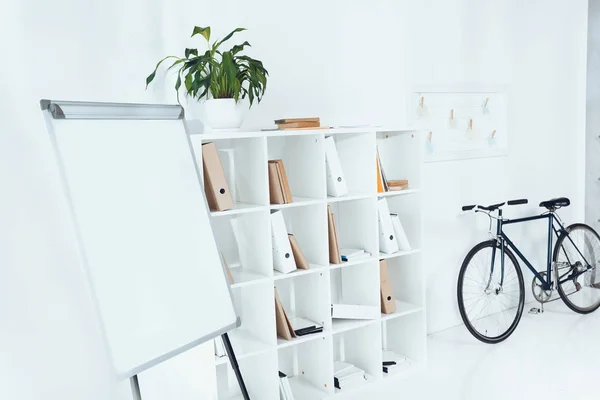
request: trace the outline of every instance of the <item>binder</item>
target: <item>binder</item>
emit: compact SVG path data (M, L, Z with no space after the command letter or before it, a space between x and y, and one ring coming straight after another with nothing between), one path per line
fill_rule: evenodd
M326 160L327 182L327 193L329 196L340 197L348 194L348 190L339 158L333 137L326 137L324 143Z
M394 296L392 290L391 283L389 279L387 264L386 260L380 260L379 264L380 268L380 282L381 304L381 312L385 314L390 314L396 312L396 305Z
M270 204L285 204L284 194L282 185L277 164L269 162L268 164L269 182Z
M231 194L234 203L235 205L236 199L236 190L235 169L234 156L235 150L231 148L226 149L219 149L218 152L224 172Z
M302 252L300 247L296 239L293 234L288 234L288 236L297 268L300 269L306 270L310 269L309 264L307 260Z
M271 225L272 245L274 269L282 273L289 273L296 270L296 264L290 243L282 212L280 211L275 211L270 214L271 220Z
M342 262L340 248L338 240L337 230L334 215L331 210L331 206L328 206L328 225L329 247L329 255L330 263L335 264L341 264Z
M382 194L385 190L384 191L383 179L380 167L379 156L377 153L376 160L377 182L377 192Z
M284 165L283 161L279 159L280 160L269 160L269 164L275 164L277 169L277 180L272 183L278 182L282 192L283 198L283 203L273 203L276 204L285 204L292 203L293 199ZM271 180L270 183L271 186Z
M206 197L209 207L213 211L221 211L234 208L233 200L217 150L216 146L214 142L202 144L203 171L204 175L204 185Z
M297 337L293 329L290 321L285 311L281 302L276 288L274 288L275 303L276 319L276 325L277 335L287 340L290 340Z
M399 249L403 251L411 251L411 246L402 224L398 215L396 214L391 214L391 218Z
M389 210L386 198L381 198L377 200L378 212L379 238L379 243L380 251L384 253L389 254L399 251L398 243L395 237L392 221Z
M337 319L376 319L380 317L380 312L379 308L374 306L360 305L338 304L331 304L331 314L332 318Z

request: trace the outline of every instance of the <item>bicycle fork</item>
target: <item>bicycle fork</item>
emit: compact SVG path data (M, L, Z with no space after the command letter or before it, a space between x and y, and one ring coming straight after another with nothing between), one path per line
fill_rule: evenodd
M501 269L500 274L500 281L499 288L496 289L496 295L502 290L504 281L504 275L505 267L504 263L505 259L505 243L501 236L502 228L502 209L499 209L499 217L497 221L497 227L496 240L500 246L500 265ZM486 293L490 293L494 272L496 253L497 248L495 245L492 249L492 252L490 274L485 290Z

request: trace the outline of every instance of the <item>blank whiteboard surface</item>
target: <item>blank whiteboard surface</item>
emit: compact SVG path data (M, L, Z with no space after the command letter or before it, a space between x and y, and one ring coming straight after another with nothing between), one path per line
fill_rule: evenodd
M83 263L117 375L122 378L130 377L194 344L205 341L235 327L237 318L210 224L209 215L182 120L50 120L50 131L53 136L82 251Z

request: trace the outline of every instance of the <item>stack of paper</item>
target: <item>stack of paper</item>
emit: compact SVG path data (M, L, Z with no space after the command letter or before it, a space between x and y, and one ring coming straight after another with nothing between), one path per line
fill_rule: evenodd
M289 317L282 304L276 288L274 289L275 297L276 325L277 335L283 339L290 340L298 336L302 336L310 334L319 333L323 331L323 326L316 323L308 319L300 317Z
M408 367L409 363L407 358L392 351L383 349L383 372L388 373L392 372L397 369L402 369Z
M292 203L293 200L284 165L282 160L278 159L279 160L269 160L268 165L269 186L270 198L270 204L287 204Z
M280 371L279 372L279 384L280 400L294 400L293 392L292 391L287 375Z
M386 183L388 183L388 191L399 191L403 190L408 189L408 180L390 180Z
M219 335L219 337L217 337L213 340L214 344L215 355L220 358L228 356L222 339Z
M371 253L364 251L366 250L358 249L346 249L344 248L340 250L341 254L342 261L348 262L351 261L356 261L364 259L369 259L367 258L371 257Z
M365 371L349 363L341 361L336 361L334 364L334 383L335 387L341 390L346 389L350 389L354 387L359 386L367 382L367 378Z

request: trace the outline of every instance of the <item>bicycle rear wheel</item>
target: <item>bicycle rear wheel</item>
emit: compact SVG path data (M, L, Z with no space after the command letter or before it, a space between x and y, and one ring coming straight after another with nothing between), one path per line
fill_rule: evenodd
M584 224L574 224L566 228L567 233L559 237L555 246L553 255L555 279L559 294L566 305L575 312L583 314L591 313L600 307L600 273L597 273L597 267L600 263L600 236L590 227Z
M457 288L458 304L462 320L471 334L480 341L491 344L498 343L508 338L516 328L521 318L524 306L525 292L523 277L521 270L515 257L510 250L505 249L504 266L504 277L502 281L501 254L499 246L494 239L477 245L469 252L463 263L459 274ZM492 249L496 249L493 270L492 274Z

